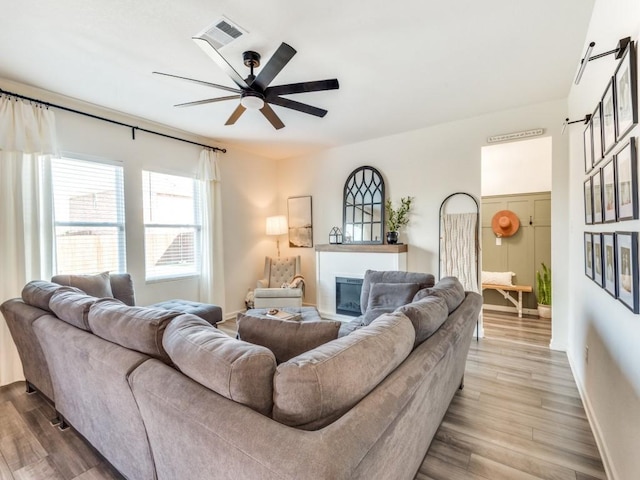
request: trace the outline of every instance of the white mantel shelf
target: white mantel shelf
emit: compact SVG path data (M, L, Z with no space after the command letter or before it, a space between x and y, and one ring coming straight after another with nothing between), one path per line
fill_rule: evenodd
M392 254L405 253L408 251L408 244L397 244L393 245L385 244L323 244L315 246L315 252L342 252L349 253L353 252L370 253L394 253Z

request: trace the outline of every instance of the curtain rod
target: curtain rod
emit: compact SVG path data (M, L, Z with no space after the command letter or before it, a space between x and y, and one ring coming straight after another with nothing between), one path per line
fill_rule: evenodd
M51 107L103 121L114 124L130 128L132 132L132 139L135 140L135 134L136 130L174 140L210 149L224 153L226 153L227 149L207 145L154 131L136 126L113 120L107 118L51 103L4 90L0 87L0 95L4 94L10 96L38 103L47 107Z

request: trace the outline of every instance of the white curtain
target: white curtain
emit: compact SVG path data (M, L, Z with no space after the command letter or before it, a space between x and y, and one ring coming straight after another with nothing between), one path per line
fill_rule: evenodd
M478 254L477 247L477 213L463 213L459 214L442 214L441 263L441 277L450 276L456 276L467 291L478 292L477 271Z
M2 277L0 284L0 303L11 298L19 297L24 284L35 279L50 278L52 229L51 202L48 188L43 180L43 167L51 155L57 155L55 119L52 111L3 95L0 99L0 273ZM0 385L4 385L23 379L22 366L5 320L0 317Z
M225 312L225 291L223 253L222 212L220 184L221 180L218 165L218 152L210 149L203 149L200 155L198 174L198 178L202 183L202 189L204 194L203 211L201 266L200 291L200 301L217 305Z

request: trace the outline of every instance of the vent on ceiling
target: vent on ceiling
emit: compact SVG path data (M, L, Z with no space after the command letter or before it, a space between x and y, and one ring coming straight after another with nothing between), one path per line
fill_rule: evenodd
M220 48L228 44L242 36L248 34L248 32L224 16L218 19L210 26L196 36L199 37L205 38L211 42L216 49Z

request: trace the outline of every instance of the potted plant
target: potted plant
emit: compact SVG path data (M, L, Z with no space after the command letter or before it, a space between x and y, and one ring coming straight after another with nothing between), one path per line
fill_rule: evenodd
M385 203L386 223L388 229L387 236L387 244L396 244L398 240L398 233L401 227L403 227L407 225L409 221L409 214L411 207L412 197L401 197L401 204L397 209L393 208L392 202L389 198Z
M536 273L538 306L538 314L540 318L551 318L551 273L549 268L542 262L542 271L538 270Z

